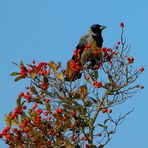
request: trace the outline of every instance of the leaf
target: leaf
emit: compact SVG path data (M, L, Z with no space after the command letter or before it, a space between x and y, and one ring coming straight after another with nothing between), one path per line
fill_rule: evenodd
M19 76L15 78L17 79L13 80L16 82L24 78L25 77Z
M98 78L98 71L95 71L94 74L95 80L99 79Z
M17 72L13 72L9 75L12 76L20 75L21 74Z
M22 60L21 59L20 66L24 66L24 64Z
M33 69L35 69L37 67L34 65L26 64Z
M57 65L57 69L61 67L61 62L58 62Z
M55 63L52 61L48 64L54 73L57 71L57 67Z
M55 77L61 80L64 80L64 78L63 74L57 73L55 73Z
M13 64L17 66L20 66L16 63L14 62L10 62Z
M87 75L84 76L84 77L86 81L86 82L90 83L90 77Z
M82 99L84 99L86 96L88 92L87 86L85 85L83 85L79 87L80 97Z
M18 123L16 118L10 121L13 121L11 122L14 126L18 126Z
M38 93L35 87L33 85L32 87L31 85L30 90L33 94L38 94Z
M34 80L36 78L36 74L35 70L32 70L30 73L31 76Z
M33 109L29 109L28 111L28 115L29 114L31 119L34 120L36 119L37 115L37 114Z
M9 116L5 115L5 118L4 119L7 125L7 126L11 127L11 118L10 120Z
M16 102L18 107L22 106L21 103L22 96L20 96L18 97Z
M48 103L45 103L46 109L48 111L50 111L51 107L52 106Z

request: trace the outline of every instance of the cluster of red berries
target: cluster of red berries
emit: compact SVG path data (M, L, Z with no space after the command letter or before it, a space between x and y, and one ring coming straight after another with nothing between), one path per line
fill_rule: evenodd
M8 126L7 127L6 126L2 132L1 134L0 132L0 137L1 139L4 135L6 139L8 139L12 136L8 133L7 133L10 129L10 127Z
M56 111L56 113L57 113L61 114L63 111L63 109L62 108L58 108Z
M41 115L43 111L41 110L43 109L38 108L36 111L38 115Z
M111 113L112 113L112 109L109 109L106 107L102 109L102 113L108 113L106 112Z
M101 88L103 86L102 83L103 82L97 82L96 79L93 83L93 87L94 86L97 88Z
M47 82L46 85L43 81L40 85L40 86L43 90L47 90L49 85Z
M50 71L47 71L47 63L45 62L41 62L37 65L36 70L36 72L42 75L42 76L45 75L50 75Z
M30 76L32 72L37 72L35 73L39 74L43 76L46 75L50 75L50 71L48 70L47 69L47 63L45 62L40 62L37 66L35 65L30 66L32 67L32 69L28 68L28 70L22 63L20 66L21 72L20 70L20 75L23 77L27 76L27 74L30 74ZM32 64L35 64L35 62L33 59Z
M87 50L92 47L91 46L90 44L86 44L85 48L83 49L85 50Z
M22 110L18 107L16 107L14 112L11 114L9 118L12 120L17 116L17 115L22 114Z
M39 114L36 118L35 123L36 127L37 126L39 125L41 120L41 116Z
M79 63L80 62L74 62L72 66L72 67L76 73L77 72L80 71L81 67Z
M134 62L134 58L132 57L127 57L128 64L132 64Z
M80 51L82 50L78 49L76 50L74 50L74 54L73 55L78 59L76 60L80 60Z
M119 48L120 42L117 42L117 44L115 48L118 49Z
M26 67L24 65L20 65L20 70L21 68L20 74L22 77L26 76L28 71Z

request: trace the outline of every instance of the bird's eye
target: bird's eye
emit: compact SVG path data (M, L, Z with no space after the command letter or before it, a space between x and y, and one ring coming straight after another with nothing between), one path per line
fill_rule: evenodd
M92 32L95 33L99 32L100 28L99 30L99 27L94 27L96 28L92 28Z
M100 28L100 25L92 25L91 29L93 33L97 34L95 33L99 32Z
M97 29L96 28L92 28L92 32L95 33L97 33Z

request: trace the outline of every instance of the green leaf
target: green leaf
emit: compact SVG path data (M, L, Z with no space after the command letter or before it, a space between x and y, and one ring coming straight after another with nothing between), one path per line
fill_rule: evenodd
M20 75L21 74L17 72L13 72L9 75L12 76Z
M24 78L25 77L19 76L14 80L16 82Z
M5 115L5 118L4 118L7 125L7 126L11 127L11 118L10 120L9 116Z
M20 66L16 63L14 62L10 62L13 64L17 66Z
M18 107L22 106L21 105L21 102L22 96L20 96L18 97L16 102Z

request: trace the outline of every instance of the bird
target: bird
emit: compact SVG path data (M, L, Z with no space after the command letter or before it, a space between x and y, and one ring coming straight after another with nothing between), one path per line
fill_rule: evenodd
M93 48L90 47L95 44L95 47L100 49L101 48L103 43L102 30L103 30L107 27L102 25L96 24L92 24L94 25L91 25L86 34L81 37L77 46L76 45L76 50L74 50L74 53L72 57L67 63L67 69L65 74L67 75L65 79L67 81L75 81L76 79L80 79L82 74L81 69L87 62L90 62L92 68L97 64L100 59L101 61L101 53L99 57L95 57L92 53ZM74 68L73 65L73 64L75 64ZM87 45L87 50L86 48ZM69 64L70 63L72 64Z

